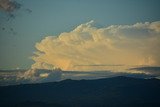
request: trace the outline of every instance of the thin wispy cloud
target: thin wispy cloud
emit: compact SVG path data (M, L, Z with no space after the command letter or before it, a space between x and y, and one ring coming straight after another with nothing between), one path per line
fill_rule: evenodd
M16 17L20 15L16 13L19 13L16 11L21 10L23 11L21 12L30 13L28 14L32 13L32 10L28 8L24 8L22 4L16 1L12 0L0 0L0 12L5 14L3 15L5 16L1 17L2 19L4 24L1 26L0 29L2 32L6 32L11 34L13 35L17 35L17 31L15 31L14 26L10 26L9 29L5 24L6 24L11 21L14 20L15 20Z
M0 0L0 10L5 13L6 13L7 18L6 18L8 22L10 19L15 19L16 15L15 16L15 11L20 9L21 8L21 4L15 1L9 0Z
M12 12L18 9L20 9L21 5L22 4L17 3L19 2L8 0L0 0L0 9L7 12Z

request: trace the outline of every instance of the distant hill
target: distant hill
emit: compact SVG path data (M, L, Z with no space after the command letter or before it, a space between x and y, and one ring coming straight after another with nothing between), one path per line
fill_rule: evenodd
M59 82L55 82L36 84L28 84L22 85L6 86L0 87L0 107L159 107L160 103L160 80L156 79L142 79L119 76L117 77L109 78L93 80L66 80Z

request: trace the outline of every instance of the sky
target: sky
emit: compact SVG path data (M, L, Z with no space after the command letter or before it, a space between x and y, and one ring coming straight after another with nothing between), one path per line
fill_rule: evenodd
M5 0L0 0L0 44L0 69L18 69L16 68L24 69L28 69L35 66L39 66L39 60L41 60L40 56L36 58L34 56L34 52L41 50L36 44L42 45L42 41L49 43L48 36L52 36L51 39L60 35L65 32L68 32L68 36L70 34L82 24L89 26L92 31L86 31L90 33L94 30L97 32L100 30L104 30L108 28L113 25L118 25L128 28L124 25L133 26L137 23L141 23L140 27L141 26L147 26L141 29L153 29L148 26L152 26L154 22L159 24L160 16L159 12L160 8L160 0L98 0L31 0L17 0L12 4L12 8L7 10L3 4ZM55 60L56 62L46 62L48 63L53 66L52 64L56 65L56 67L61 67L65 70L76 70L80 68L73 69L73 66L80 66L80 64L83 69L82 65L94 65L98 64L102 65L107 64L107 65L112 64L116 65L119 64L124 64L129 62L120 63L116 63L111 57L110 62L112 63L100 61L95 62L95 61L86 62L86 61L80 63L73 60L69 62L71 62L72 68L65 68L59 60ZM159 65L159 58L157 55L157 51L151 54L151 57L155 57L152 59L158 59L153 65ZM97 55L96 52L98 51L93 49L93 53L96 51L93 57L99 55L103 55L99 51ZM92 47L93 48L97 46L102 46L91 43ZM87 25L88 22L94 22L94 25ZM148 53L149 49L145 49L141 51ZM146 45L151 46L151 48L155 48L152 46L147 42L145 41ZM123 35L128 35L127 33L131 32L126 31ZM140 37L135 38L138 40L144 39ZM143 48L142 44L138 44L137 47L139 46ZM156 40L155 45L160 44ZM135 65L136 61L130 63ZM138 54L139 58L143 54ZM63 62L68 60L64 58ZM147 24L145 25L145 22L150 22ZM90 51L84 51L86 52L90 53ZM65 65L69 63L66 61ZM86 29L89 28L82 26ZM128 49L123 49L126 50L128 53ZM123 45L129 45L127 43ZM81 55L78 52L77 55ZM160 48L156 47L157 50ZM64 46L63 48L68 48ZM128 56L133 56L132 54ZM149 58L150 56L145 56ZM46 63L45 61L41 63ZM88 58L89 56L84 57ZM110 31L106 31L107 33ZM116 48L118 48L116 44ZM106 50L109 48L105 48ZM96 27L96 29L93 28ZM156 32L151 33L157 33Z
M0 85L7 85L25 83L34 83L58 81L66 79L92 79L124 75L144 78L152 78L150 77L160 78L160 35L160 16L159 12L160 8L160 0L0 0Z

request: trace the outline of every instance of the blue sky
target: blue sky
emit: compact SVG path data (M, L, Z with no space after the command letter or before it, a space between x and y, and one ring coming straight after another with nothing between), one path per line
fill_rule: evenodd
M0 69L14 69L18 67L24 69L29 68L33 62L30 58L35 50L34 45L38 42L42 40L45 36L54 35L58 35L63 32L68 32L72 30L77 26L83 23L89 22L90 20L94 20L99 28L100 27L114 25L119 24L117 25L134 24L140 22L151 22L160 20L160 16L159 12L160 8L160 0L15 0L21 4L21 8L12 13L16 16L8 21L7 22L8 13L2 10L0 12L0 65ZM33 12L29 12L25 9L29 9Z

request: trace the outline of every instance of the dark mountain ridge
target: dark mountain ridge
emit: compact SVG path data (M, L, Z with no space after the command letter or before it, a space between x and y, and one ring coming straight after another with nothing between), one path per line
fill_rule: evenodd
M0 89L0 107L159 107L160 103L160 80L156 79L143 79L118 76L119 77L108 78L93 80L66 80L58 82L43 83L37 84L26 84L22 85L6 86L1 86Z

